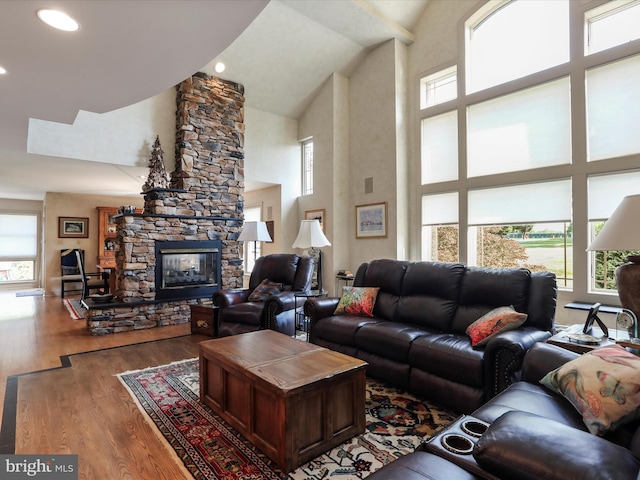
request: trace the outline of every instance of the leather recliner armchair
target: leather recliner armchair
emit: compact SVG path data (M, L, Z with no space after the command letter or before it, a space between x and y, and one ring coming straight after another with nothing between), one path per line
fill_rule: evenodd
M314 267L314 259L293 254L271 254L257 259L250 277L249 289L218 290L213 296L213 304L219 307L217 336L222 337L264 329L268 328L291 336L295 335L295 294L310 291ZM270 296L263 301L249 301L249 296L264 279L283 284L283 288L279 293ZM298 302L301 311L304 302Z

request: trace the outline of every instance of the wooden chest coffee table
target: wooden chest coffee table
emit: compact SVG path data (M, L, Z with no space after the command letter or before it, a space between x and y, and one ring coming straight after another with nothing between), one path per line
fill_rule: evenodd
M300 341L269 329L200 342L200 397L203 402L273 460L285 474L350 438L363 432L365 427L365 378L366 362L311 344Z

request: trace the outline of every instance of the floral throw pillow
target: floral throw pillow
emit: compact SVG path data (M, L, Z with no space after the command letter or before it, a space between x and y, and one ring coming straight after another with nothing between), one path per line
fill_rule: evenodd
M378 293L379 287L355 287L343 286L343 294L334 312L334 315L352 315L373 317L373 311Z
M465 332L470 338L473 347L479 347L484 345L490 341L494 336L503 331L511 330L519 327L526 321L528 314L516 312L513 306L502 306L494 309L484 315L467 327Z
M539 383L564 396L581 414L584 422L590 432L600 436L640 417L640 358L617 344L598 348L575 359L548 373Z
M264 279L253 291L250 295L248 299L251 302L263 302L270 296L278 294L283 288L283 284L273 282L268 279Z

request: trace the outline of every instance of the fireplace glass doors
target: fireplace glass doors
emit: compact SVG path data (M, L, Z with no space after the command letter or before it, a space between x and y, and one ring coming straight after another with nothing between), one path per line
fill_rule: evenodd
M181 242L156 242L156 299L189 298L197 298L210 297L219 288L220 278L220 241L183 241Z

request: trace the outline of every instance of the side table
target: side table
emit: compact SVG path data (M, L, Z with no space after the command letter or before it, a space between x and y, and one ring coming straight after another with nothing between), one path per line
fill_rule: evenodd
M617 331L609 329L609 334L613 336L613 338L607 338L604 334L598 327L592 327L592 335L600 339L600 344L587 344L571 341L567 336L568 334L577 333L582 333L583 323L570 326L549 338L546 342L554 345L559 346L567 350L582 354L601 347L615 344L616 332Z
M191 321L191 333L204 335L216 338L218 329L218 315L219 307L211 305L190 305Z
M298 332L303 332L307 342L309 339L309 329L310 325L309 320L304 313L304 302L308 298L326 297L328 293L326 290L319 291L317 290L312 290L307 292L299 292L294 294L295 300L295 333L297 338ZM302 303L299 307L298 303L299 299L303 299Z
M345 282L343 286L349 286L353 283L354 279L354 275L345 275L337 274L335 278L336 286L335 285L336 291L336 295L340 297L342 296L341 282Z

